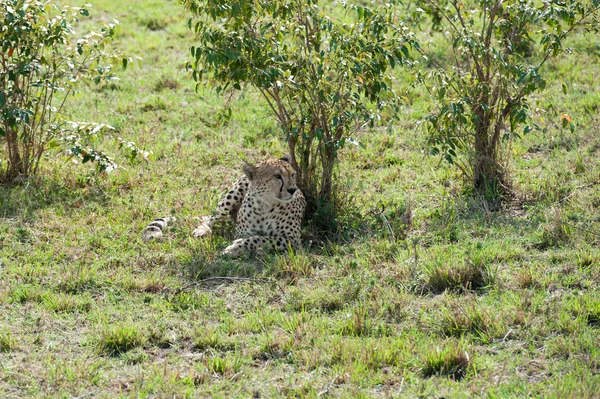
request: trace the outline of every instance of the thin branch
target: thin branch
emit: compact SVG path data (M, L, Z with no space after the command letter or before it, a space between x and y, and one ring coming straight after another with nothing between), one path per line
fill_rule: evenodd
M573 188L573 192L567 196L559 200L558 202L563 202L575 195L577 191L578 190L591 187L600 184L600 181L597 181L577 186Z
M284 113L280 113L279 108L275 105L276 100L272 93L268 90L257 87L264 99L265 98L269 106L274 113L284 129L284 131L287 127L287 121Z
M443 17L448 21L454 30L458 33L460 33L460 31L449 16L445 13L443 8L439 6L440 5L436 2L431 0L427 0L427 3L438 10Z
M477 56L472 48L468 45L469 52L474 62L478 77L481 82L485 81L484 80L484 75L483 70ZM461 7L457 4L457 0L452 0L452 4L454 7L459 21L463 29L465 34L468 30L461 13Z
M486 72L487 76L486 77L486 82L489 78L490 74L490 53L489 49L493 33L493 29L496 25L495 24L495 19L499 9L502 3L502 0L498 0L490 11L490 15L488 24L487 28L487 32L484 41L484 47L486 50L485 56L486 58L486 65L488 69Z

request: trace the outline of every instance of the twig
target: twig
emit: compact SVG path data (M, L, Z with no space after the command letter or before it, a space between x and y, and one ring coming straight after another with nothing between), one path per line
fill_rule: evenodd
M390 223L384 214L383 211L378 211L380 212L374 212L375 215L379 216L383 219L383 223L384 225L387 229L393 241L396 241L396 238L391 225Z
M501 373L499 377L496 385L497 387L499 386L501 382L506 368L506 362L507 364L506 360L503 365L503 367Z
M600 184L600 181L596 181L590 183L574 187L572 193L558 201L559 202L564 202L575 194L577 190L594 186Z

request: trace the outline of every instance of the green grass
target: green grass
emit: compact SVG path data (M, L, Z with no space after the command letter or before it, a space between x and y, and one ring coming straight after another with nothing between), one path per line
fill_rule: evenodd
M140 346L144 343L145 339L144 335L138 327L134 325L124 324L115 324L117 325L104 326L99 333L99 338L97 344L99 351L103 354L114 356L126 353L130 350Z
M127 161L112 141L106 143L123 168L108 175L95 176L87 165L77 165L53 155L44 160L41 175L13 188L0 187L0 397L132 397L459 397L594 397L600 390L600 219L600 147L597 79L600 69L597 36L582 34L572 38L573 56L548 63L548 89L536 95L533 119L548 133L533 132L510 144L510 169L518 200L492 213L480 199L466 196L467 188L456 170L426 154L426 136L416 122L432 107L428 97L412 86L409 72L397 70L398 86L406 96L402 119L394 128L360 132L358 136L365 148L344 148L337 176L339 197L351 206L343 216L341 239L323 243L307 233L302 251L229 260L218 255L234 237L229 225L203 241L190 238L198 216L210 214L219 198L241 174L241 160L283 154L285 149L267 107L251 89L238 93L232 101L233 117L226 126L213 124L224 100L202 86L197 94L184 66L193 40L179 5L158 0L121 4L104 0L94 2L93 18L121 20L116 45L144 60L119 74L120 80L104 88L85 87L70 106L73 119L104 121L118 128L118 135L153 153L148 160ZM144 244L139 234L151 219L173 214L178 218L162 240ZM560 129L562 113L568 113L578 128L573 133Z
M10 332L10 331L6 330L2 329L4 330L0 330L0 352L7 352L15 350L17 346L16 341Z
M467 374L471 365L471 359L469 355L464 349L460 343L450 342L442 348L437 348L429 352L424 360L423 377L442 376L447 376L454 380L462 380Z

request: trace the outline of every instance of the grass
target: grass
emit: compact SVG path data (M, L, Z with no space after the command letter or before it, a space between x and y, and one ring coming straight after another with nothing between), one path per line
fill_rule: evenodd
M193 38L177 3L146 0L127 6L106 0L97 0L92 17L105 20L115 17L121 21L116 44L144 61L119 74L120 80L109 87L85 88L69 105L74 119L105 121L118 129L119 135L152 152L147 161L122 158L115 142L106 144L124 168L108 175L95 176L87 165L76 165L53 155L44 160L41 175L13 188L0 186L0 397L354 397L594 397L600 390L600 199L600 148L597 81L600 65L596 37L582 33L571 40L574 56L551 61L547 90L536 95L534 121L548 133L533 132L512 143L510 170L518 198L500 211L491 212L480 199L463 194L468 190L455 168L424 155L426 136L416 123L431 107L428 97L412 86L409 72L397 70L399 88L406 93L405 116L394 128L363 131L357 137L365 147L343 149L338 173L339 198L353 206L341 217L339 240L324 243L306 235L303 248L295 253L231 259L218 256L234 236L230 226L221 227L205 241L190 238L198 216L210 214L221 196L240 174L240 158L252 160L285 152L267 106L254 91L245 90L234 97L232 120L226 125L214 123L224 100L204 86L197 92L184 67ZM177 216L161 241L143 243L139 235L147 223L158 216ZM574 133L560 129L562 113L567 113L578 126Z
M430 351L427 355L424 362L423 373L423 377L442 376L446 376L454 380L462 380L467 374L471 365L471 360L469 355L459 343L451 342L442 348L437 347L434 351Z
M137 326L128 324L117 324L103 327L99 334L97 346L100 352L100 353L112 356L123 354L142 345L145 341L145 337L141 331Z
M9 330L0 330L0 352L7 352L15 350L17 346L16 344L16 340L13 338Z

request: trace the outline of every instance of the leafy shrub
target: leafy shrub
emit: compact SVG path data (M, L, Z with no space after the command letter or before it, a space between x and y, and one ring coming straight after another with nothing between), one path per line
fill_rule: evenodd
M422 8L417 8L418 13L431 15L434 26L444 31L444 43L452 54L447 61L436 59L434 54L423 52L424 62L434 68L418 70L418 78L425 84L436 104L435 111L427 118L432 154L440 154L449 162L456 165L473 184L474 188L487 199L496 202L508 193L509 185L503 162L501 148L502 141L518 137L540 127L527 125L530 112L529 98L533 93L543 90L546 84L542 70L548 59L570 50L563 48L563 42L578 28L587 27L598 30L599 1L561 1L551 0L546 2L477 0L469 2L454 0L417 1ZM570 116L562 115L563 128L573 129ZM541 56L532 57L534 43L539 40Z
M89 81L98 84L115 79L111 62L117 57L118 53L105 49L106 42L113 36L117 21L101 26L99 30L91 32L79 38L74 38L75 26L80 19L89 15L89 6L59 8L52 0L25 2L19 0L0 0L0 18L2 22L0 33L0 137L5 143L5 158L0 166L1 177L8 183L37 173L41 157L53 148L60 148L67 154L85 163L91 161L96 162L98 171L110 171L117 166L111 157L95 147L103 134L115 130L106 124L67 120L68 98L73 95L78 84ZM119 139L122 147L130 151L131 156L136 156L139 151L134 144ZM120 61L126 67L128 59L124 58Z

